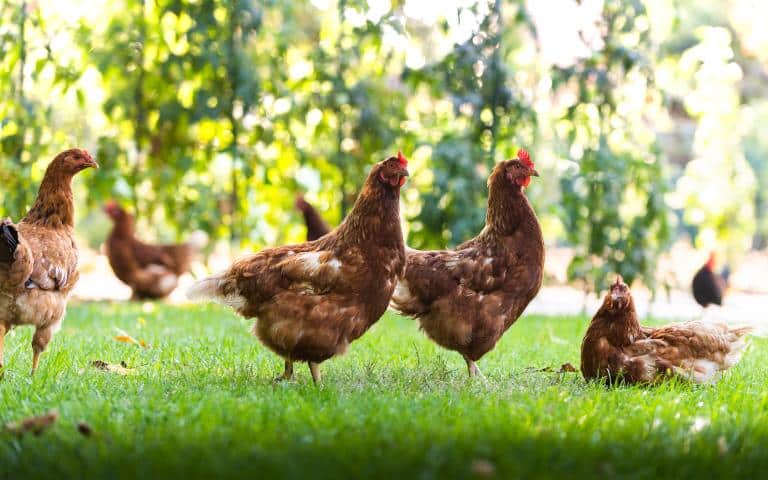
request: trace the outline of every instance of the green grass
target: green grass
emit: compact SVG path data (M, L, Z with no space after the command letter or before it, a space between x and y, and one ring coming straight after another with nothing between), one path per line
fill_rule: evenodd
M271 381L281 370L282 362L249 334L251 323L215 307L173 307L157 305L150 312L135 304L87 304L71 306L63 327L44 355L37 376L29 377L31 328L15 329L6 339L6 370L0 385L0 423L57 409L61 419L40 437L0 433L0 478L212 478L217 477L280 478L445 478L483 476L537 478L595 476L634 478L673 477L759 477L768 469L768 399L766 369L768 342L757 338L741 363L714 386L666 385L654 388L606 388L584 382L579 375L536 371L569 362L578 367L578 350L587 319L525 316L509 331L497 348L479 363L490 384L468 381L461 357L433 346L410 320L388 314L343 357L323 363L324 385L313 387L306 365L299 365L297 382L276 384ZM94 360L125 362L137 372L127 377L88 366ZM112 340L117 326L152 345L146 349ZM78 433L76 424L85 420L95 433L89 438Z

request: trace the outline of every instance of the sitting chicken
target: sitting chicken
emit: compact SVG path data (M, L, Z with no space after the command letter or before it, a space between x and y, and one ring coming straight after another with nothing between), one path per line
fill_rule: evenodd
M621 381L628 383L653 383L675 375L699 384L713 381L723 371L737 363L746 344L745 335L750 331L751 327L731 328L726 325L697 321L657 328L641 327L638 321L633 300L629 288L619 277L612 286L601 307L592 320L583 341L581 355L581 371L586 379L602 379L610 383Z
M399 283L392 300L393 307L404 314L417 318L422 328L430 338L443 347L459 352L465 358L470 376L483 376L475 362L494 347L503 334L520 316L543 284L544 248L541 230L536 216L524 193L532 176L539 176L526 150L519 150L517 158L496 164L488 180L489 194L485 227L478 236L453 250L441 251L420 251L408 249L406 253L407 265L405 278Z
M707 262L697 271L692 281L692 291L696 302L705 308L711 304L721 306L726 289L730 269L726 266L721 274L714 272L715 264L715 253L711 252Z
M406 158L399 154L374 165L351 212L339 227L315 241L264 250L236 261L227 271L203 280L192 286L188 293L190 299L211 299L229 306L242 316L257 319L254 331L266 346L285 359L284 379L292 378L294 361L308 361L313 380L320 382L319 363L344 352L350 343L365 333L385 312L393 291L405 268L405 255L399 213L399 192L408 175Z
M105 244L107 257L116 276L133 289L133 299L160 299L170 294L178 286L179 277L188 271L194 253L202 246L199 242L174 245L151 245L142 242L135 237L135 219L115 202L110 202L103 208L115 225Z
M16 325L31 325L36 327L32 342L33 355L32 374L37 369L40 355L45 349L63 319L68 296L80 276L77 269L78 254L73 235L74 206L71 182L74 175L89 167L99 168L86 150L72 149L59 153L49 165L40 186L37 198L28 214L16 226L9 220L0 221L0 368L3 363L3 340L6 333Z
M295 207L302 213L307 229L307 241L312 241L317 239L328 233L330 229L327 224L322 218L315 208L300 195L296 196Z

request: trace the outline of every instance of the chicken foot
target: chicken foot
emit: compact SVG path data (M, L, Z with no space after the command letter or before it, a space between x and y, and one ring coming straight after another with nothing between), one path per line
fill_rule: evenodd
M285 368L283 374L279 376L274 380L277 382L288 381L293 380L294 371L293 364L293 360L285 360Z

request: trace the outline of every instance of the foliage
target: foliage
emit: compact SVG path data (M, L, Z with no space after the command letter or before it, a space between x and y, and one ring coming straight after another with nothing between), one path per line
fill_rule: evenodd
M51 145L60 142L63 133L50 128L53 115L52 107L45 99L47 93L63 93L68 90L77 74L66 61L61 58L52 44L54 29L49 26L36 3L23 0L9 0L0 4L0 79L0 163L0 217L10 216L18 219L31 205L37 192L37 184L42 176L42 168L34 163L41 159L48 160L52 152Z
M678 180L676 195L684 207L686 222L698 228L696 239L699 245L710 250L724 248L732 255L750 248L755 230L755 174L743 154L740 101L737 85L742 76L741 68L734 62L730 34L726 29L712 27L699 31L700 43L687 50L681 58L681 68L688 71L693 87L686 99L686 108L698 121L693 147L694 158L686 165L684 175Z
M569 87L579 93L568 106L558 130L563 133L567 155L576 161L575 170L562 178L562 213L568 240L577 247L576 254L569 267L569 278L585 280L585 288L599 291L608 276L620 273L629 284L639 278L654 289L656 259L669 240L668 214L664 200L667 184L653 133L643 122L644 101L655 98L650 58L643 54L647 47L648 31L641 21L647 15L640 1L606 2L603 8L601 46L591 55L571 67L559 69L553 83L554 88Z
M402 77L416 91L423 87L434 102L448 96L453 112L441 112L439 103L429 118L421 121L441 132L433 144L421 140L431 147L431 166L433 178L429 189L422 192L421 211L413 218L414 226L408 242L419 248L442 248L446 243L456 245L476 235L483 228L487 194L486 180L496 161L513 157L517 148L532 141L537 121L528 99L523 94L510 61L517 39L529 32L523 2L514 2L509 15L505 16L502 0L490 2L476 2L472 7L474 14L482 14L482 18L473 34L439 61L416 70L406 69Z

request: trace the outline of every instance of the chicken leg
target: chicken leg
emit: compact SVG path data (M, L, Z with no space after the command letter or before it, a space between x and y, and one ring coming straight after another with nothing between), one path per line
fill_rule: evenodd
M40 354L45 350L52 337L52 332L50 327L36 329L32 341L33 356L32 363L32 369L31 373L33 376L38 367Z
M470 378L477 377L486 382L486 378L480 370L474 361L469 359L470 358L465 357L465 361L466 361Z
M293 379L294 370L293 367L293 361L289 360L285 360L285 366L284 373L275 379L276 382L289 381Z
M5 325L1 324L0 325L0 369L1 371L4 365L4 338L7 331L7 327ZM0 376L2 376L1 372Z
M320 383L321 381L321 375L319 367L319 363L312 362L308 362L313 381L316 385Z

